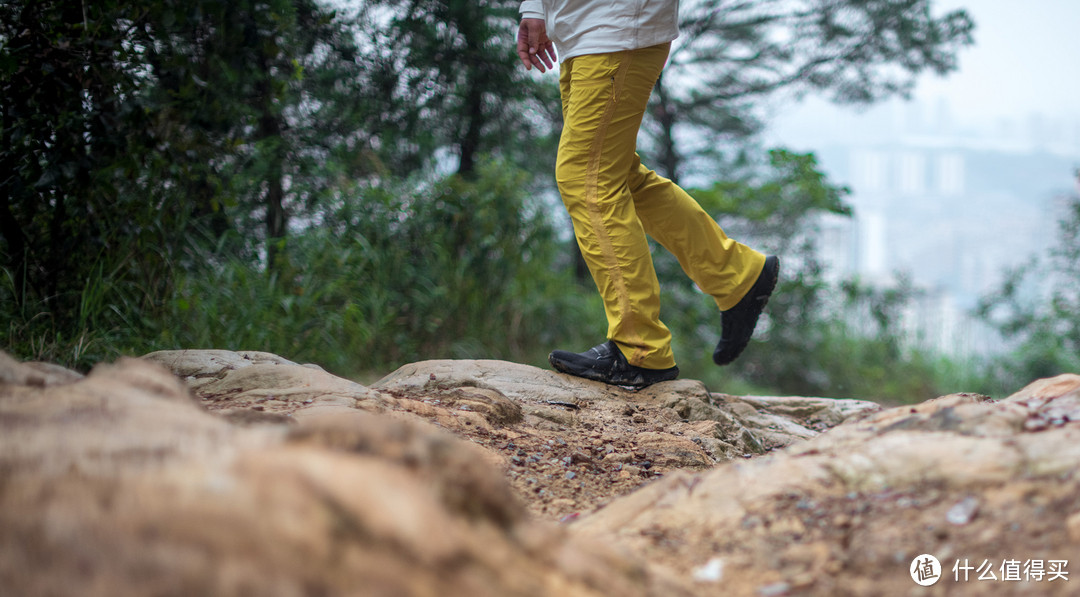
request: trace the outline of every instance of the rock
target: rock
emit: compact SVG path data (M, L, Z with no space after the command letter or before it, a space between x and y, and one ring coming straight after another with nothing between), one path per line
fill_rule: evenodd
M487 421L494 425L509 425L523 421L523 411L519 404L512 401L498 391L475 388L461 388L444 395L449 398L449 405L460 410L466 408L481 413Z
M669 392L667 405L683 418L691 422L708 422L708 425L691 427L704 432L704 437L711 437L730 445L736 446L738 453L762 453L767 450L759 438L743 424L743 420L735 413L712 404L707 397L684 395L674 395ZM747 407L752 415L758 413L750 407Z
M979 500L973 496L968 496L950 508L946 514L946 518L949 523L954 525L961 526L970 523L977 513L979 508Z
M920 553L937 553L947 572L956 557L1001 563L1008 559L1050 557L1065 560L1080 556L1075 520L1080 492L1080 424L1071 417L1080 394L1080 376L1065 376L1035 383L1007 399L995 402L977 395L957 394L915 405L882 410L861 408L836 428L766 456L702 471L674 473L577 520L573 532L617 542L644 556L661 559L683 574L692 575L703 552L725 559L725 593L746 594L796 591L800 594L861 593L856 587L870 587L878 594L906 594L912 585L905 568ZM677 534L680 540L660 551L651 537ZM1062 585L1044 587L1056 595L1069 591ZM734 409L744 421L752 422L750 414ZM1025 421L1044 421L1035 431Z
M185 380L207 409L240 425L279 425L336 415L348 418L353 410L384 413L399 419L426 420L490 448L485 454L490 465L511 470L510 482L537 515L550 511L550 500L572 497L584 512L634 488L650 478L675 469L703 469L723 461L759 454L809 438L842 416L824 417L821 412L841 412L826 399L761 399L753 403L728 396L710 394L701 382L678 379L634 392L531 367L496 361L428 361L406 365L368 387L336 377L315 366L303 365L268 353L215 351L164 351L144 357L166 365ZM580 455L593 453L596 441L608 445L595 455L613 477L593 479L576 470L574 480L546 468L569 457L571 464L593 466ZM642 433L642 441L651 446L652 456L633 457L634 441ZM774 410L796 412L815 428L753 405L760 403ZM509 452L496 444L504 437L517 438L519 449ZM525 484L531 473L542 473L540 487Z
M1080 543L1080 512L1075 512L1068 516L1065 522L1068 535L1071 541L1078 543Z
M122 359L114 365L98 365L86 377L75 382L48 386L8 384L0 386L0 437L4 476L9 481L24 473L40 479L69 475L93 477L137 474L180 459L213 459L233 443L237 430L224 421L208 416L191 397L186 387L161 367L138 359ZM156 429L159 416L169 417L169 425ZM252 434L240 442L257 441ZM0 482L0 488L11 486Z
M533 367L500 361L476 360L434 360L405 365L372 385L373 389L409 395L427 394L459 388L478 388L496 391L514 401L542 404L558 403L577 404L582 385L590 386L601 392L611 389L604 384L582 380Z
M710 465L713 461L701 446L688 439L666 433L654 432L644 432L635 435L633 441L638 447L644 451L644 459L649 458L650 466L654 465L668 468L705 467Z
M272 354L256 352L234 352L214 350L181 350L177 351L160 351L146 355L142 358L165 366L186 382L196 396L205 401L241 406L272 401L283 404L277 411L290 413L295 410L314 403L345 402L366 410L379 411L390 406L388 398L361 385L330 374L316 366L297 364Z
M735 446L721 440L706 436L693 437L692 441L701 446L714 462L723 462L740 456L744 453Z
M709 436L738 447L738 453L760 453L801 442L849 419L862 417L881 410L880 406L871 402L856 400L836 400L824 398L778 397L739 397L723 394L709 394L700 382L686 381L668 386L655 396L662 400L682 418L691 422L702 421L713 421L720 423Z
M78 373L59 366L47 363L31 362L19 362L0 350L0 385L7 385L43 387L67 384L80 380L83 376Z
M784 583L775 583L763 586L758 589L757 594L763 597L780 597L789 594L791 587L788 583Z
M520 412L524 415L550 422L562 426L571 427L577 425L577 419L573 413L560 408L554 408L542 405L528 405L520 407Z
M148 360L125 359L112 366L97 366L86 379L58 385L4 383L0 388L0 595L297 595L302 594L469 595L690 595L689 589L651 565L529 518L498 470L477 455L483 450L417 419L403 419L352 409L353 417L308 417L294 425L239 427L205 411L172 374Z
M581 595L764 595L909 594L915 589L908 572L913 558L929 552L940 560L947 577L957 561L990 562L1080 559L1080 375L1041 380L1002 401L961 393L887 410L863 400L717 395L692 379L667 382L634 392L522 365L493 361L428 361L407 365L368 387L268 353L173 351L96 367L87 377L0 359L0 594L114 594L347 594L358 586L380 594ZM943 585L939 592L1069 594L1069 583L1043 580L1037 583ZM183 383L150 361L167 365Z
M723 566L724 560L721 558L712 558L706 564L694 569L692 576L695 581L707 583L717 583L721 581L723 577Z
M197 389L198 383L192 380L209 380L222 377L226 372L256 365L272 364L277 365L296 365L296 363L270 353L251 351L243 351L237 352L221 350L167 350L154 352L146 355L142 358L156 362L164 366L179 377L186 380Z
M351 413L329 414L304 419L299 427L291 432L287 439L290 444L313 445L364 456L374 456L406 468L423 478L446 507L471 518L489 518L504 526L522 518L525 510L500 477L493 474L492 459L479 447L466 443L421 421L392 419L361 411Z
M873 402L861 400L799 397L734 396L716 393L715 398L724 402L743 402L760 411L787 418L810 428L820 427L831 428L853 418L860 418L882 410L881 406Z
M261 407L256 406L251 410L241 408L233 409L225 409L217 412L218 415L223 417L228 421L236 425L246 426L267 424L272 425L288 425L294 423L295 419L287 415L276 413L258 411Z

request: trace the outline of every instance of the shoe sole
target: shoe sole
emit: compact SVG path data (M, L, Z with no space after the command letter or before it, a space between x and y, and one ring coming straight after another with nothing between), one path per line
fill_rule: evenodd
M549 363L559 372L571 376L621 387L633 389L639 389L647 387L654 384L677 379L679 373L677 369L671 378L652 381L646 380L640 375L628 380L615 380L605 377L602 373L589 370L582 371L578 370L573 370L561 361L549 355Z

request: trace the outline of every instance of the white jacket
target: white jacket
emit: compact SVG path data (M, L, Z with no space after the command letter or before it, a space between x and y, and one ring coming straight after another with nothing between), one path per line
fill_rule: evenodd
M678 0L523 0L520 8L521 18L540 18L545 20L548 37L554 42L560 62L577 55L605 53L642 48L672 41L678 36Z

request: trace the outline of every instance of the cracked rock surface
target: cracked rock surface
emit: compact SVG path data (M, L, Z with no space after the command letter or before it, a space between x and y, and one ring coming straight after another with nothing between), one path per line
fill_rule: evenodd
M269 353L194 350L160 352L99 367L86 377L44 364L19 363L0 356L0 594L717 595L1027 594L1069 595L1072 581L1037 574L1036 563L1080 561L1080 375L1038 381L1003 401L961 393L888 409L868 401L797 397L750 397L715 393L693 379L667 382L634 392L514 363L481 360L431 361L409 364L367 387ZM940 583L922 589L908 575L913 557L934 553L945 569ZM953 563L992 564L999 581L954 580Z

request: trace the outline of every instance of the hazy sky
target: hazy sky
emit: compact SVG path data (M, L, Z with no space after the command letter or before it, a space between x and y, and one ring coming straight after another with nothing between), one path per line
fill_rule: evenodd
M952 104L954 113L971 118L993 117L1038 112L1049 118L1080 117L1080 0L935 0L936 13L958 8L966 8L976 22L975 45L960 54L960 70L946 78L925 77L916 89L916 99L932 102L943 96Z
M836 107L812 96L797 105L786 99L771 106L772 116L767 136L776 142L810 148L850 135L895 134L897 123L910 119L910 114L919 111L924 122L934 119L945 107L953 129L990 131L1022 128L1036 119L1045 127L1060 131L1063 138L1072 139L1066 146L1080 147L1080 0L933 0L934 12L939 15L956 8L965 8L976 22L975 44L961 51L958 70L944 78L925 73L918 81L911 103L905 106L898 101L861 110L851 107Z

